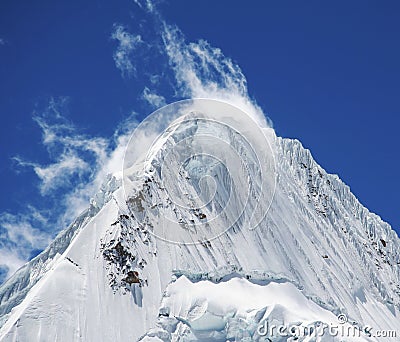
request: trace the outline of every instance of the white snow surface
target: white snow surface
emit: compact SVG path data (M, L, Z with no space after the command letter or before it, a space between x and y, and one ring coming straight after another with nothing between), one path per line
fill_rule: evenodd
M160 165L170 149L169 142L177 133L193 137L204 129L210 129L213 135L219 135L218 128L191 122L182 126L153 150L143 173L135 176L135 187L127 201L120 180L110 176L87 210L42 253L23 267L0 287L0 341L7 341L228 341L268 341L256 331L262 322L300 326L319 323L335 324L340 313L349 318L345 326L372 327L372 336L362 335L354 340L367 341L383 341L373 335L379 330L395 330L400 337L400 245L398 237L388 224L362 206L349 189L336 175L329 175L314 161L309 151L303 148L299 141L277 137L271 128L264 128L276 162L276 190L270 207L259 226L253 230L245 228L243 223L257 206L250 196L243 212L234 221L236 206L242 202L240 186L229 208L221 212L229 194L228 187L230 181L239 181L245 186L257 182L259 169L249 167L250 176L241 179L238 174L229 176L214 160L200 159L187 163L183 172L161 179ZM193 244L170 243L156 237L162 229L168 229L165 218L174 223L173 229L188 237L194 232ZM321 337L300 337L305 341L350 341L354 339L325 336ZM181 198L185 205L177 205L169 196L169 186L176 193L178 183L182 192ZM252 153L244 142L234 147L251 162ZM197 210L203 195L206 199L211 192L214 200ZM212 177L213 182L198 182L202 175ZM274 337L274 341L292 341L294 337ZM235 144L231 137L224 135L225 142ZM186 147L190 149L195 140L189 139ZM214 232L224 232L212 238L207 239Z

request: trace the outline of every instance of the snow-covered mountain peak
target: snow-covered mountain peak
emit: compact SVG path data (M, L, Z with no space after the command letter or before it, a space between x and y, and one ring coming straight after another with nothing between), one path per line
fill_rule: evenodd
M264 341L273 335L264 334L266 323L295 327L335 325L339 314L341 327L356 327L359 335L355 340L378 341L370 331L399 329L400 293L400 241L389 225L363 207L337 176L327 174L297 140L277 138L271 129L262 126L237 108L215 100L196 100L165 107L134 131L126 153L122 182L110 176L105 186L86 211L66 230L60 234L48 249L21 269L0 288L1 340L42 341L100 341L123 340L168 341ZM353 340L343 335L324 335L323 341ZM289 334L271 339L278 341L294 340ZM304 336L303 341L318 340Z
M274 195L276 184L276 169L274 151L270 145L275 141L270 129L262 128L250 116L234 106L219 101L206 99L197 99L181 102L165 107L148 118L133 134L127 153L128 158L125 160L124 187L128 202L135 201L139 196L143 197L143 193L138 194L138 180L146 178L158 186L155 194L151 194L153 206L157 208L155 215L167 219L152 232L157 236L167 241L183 243L197 243L214 238L233 226L240 224L243 229L253 229L257 227L265 215ZM149 126L165 129L151 143L146 158L136 158L136 153L131 151L142 145L141 140L145 140L144 145L149 142L148 136ZM159 212L162 199L158 198L160 191L164 193L165 198L175 212L169 216L170 211ZM144 165L144 169L139 173L137 164ZM172 122L167 127L166 117ZM152 131L151 136L155 136L156 132ZM246 205L252 208L246 210Z

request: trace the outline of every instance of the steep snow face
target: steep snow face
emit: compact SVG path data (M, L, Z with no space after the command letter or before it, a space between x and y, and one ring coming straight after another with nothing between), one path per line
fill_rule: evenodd
M145 213L153 220L157 218L158 223L149 231L160 239L176 243L193 244L212 239L235 225L248 230L257 228L265 216L272 201L276 186L276 169L274 152L271 145L273 141L273 131L269 129L262 129L253 118L237 108L223 102L206 99L196 99L176 103L162 109L146 120L135 132L128 146L124 169L124 188L128 203L136 202L143 193L139 194L141 178L145 177L158 183L158 190L151 199L154 209ZM139 145L148 145L146 156L137 157L134 153ZM150 130L153 136L160 136L151 146L147 134ZM162 205L163 201L168 201L167 205ZM135 206L132 211L137 211Z
M29 291L54 265L58 259L65 251L78 231L87 225L88 223L112 197L112 193L121 186L121 182L110 175L104 182L100 190L93 198L88 209L86 210L78 217L74 221L70 226L59 234L46 250L32 260L21 268L7 281L0 287L0 326L2 326L12 308L19 304L25 297Z
M152 340L156 341L231 340L264 340L257 330L264 321L301 326L313 323L334 324L336 314L343 314L358 328L369 326L373 330L400 330L399 310L400 306L400 241L390 226L362 206L337 176L327 175L298 141L276 137L272 129L260 127L230 106L201 101L174 108L176 122L166 126L160 119L151 135L139 133L147 142L133 138L131 143L144 145L148 153L140 155L134 151L127 157L122 188L113 177L97 198L98 206L82 216L77 223L58 236L51 247L28 264L0 288L0 307L3 317L0 339L6 341L69 341ZM360 338L368 341L377 339L364 333ZM340 340L340 336L322 340Z

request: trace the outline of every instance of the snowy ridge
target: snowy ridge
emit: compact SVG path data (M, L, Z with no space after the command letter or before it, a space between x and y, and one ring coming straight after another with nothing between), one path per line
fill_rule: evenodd
M0 327L3 325L11 309L21 302L29 291L52 267L57 259L63 254L78 231L88 223L112 197L112 193L121 185L114 177L109 176L97 194L91 199L90 207L77 217L69 227L59 233L52 243L41 253L21 268L9 279L0 287Z
M344 247L351 244L357 254L361 264L365 268L364 272L380 293L382 299L389 303L393 303L400 309L399 297L400 293L400 241L395 231L378 216L365 208L351 192L349 187L345 184L335 175L329 175L313 160L310 151L303 148L300 141L278 138L283 150L282 159L279 165L286 167L290 165L292 170L299 165L301 170L297 170L297 183L307 197L309 203L313 205L316 212L336 230L338 235L342 239ZM388 280L388 274L392 275ZM288 195L291 196L290 189ZM301 202L296 204L301 206ZM383 268L386 272L382 272Z
M400 334L399 314L400 304L399 239L389 225L363 207L337 176L329 175L315 163L310 153L298 141L276 137L272 129L264 129L276 159L277 187L271 206L261 224L252 231L243 225L257 207L257 198L244 192L249 188L252 195L259 187L259 178L252 151L246 142L219 125L198 121L185 122L168 134L150 155L143 172L131 176L135 187L126 199L114 178L108 182L113 184L99 197L102 207L82 216L77 225L73 225L56 239L57 243L29 263L0 288L0 306L5 314L13 308L0 331L0 340L69 341L152 340L156 341L231 340L262 340L257 334L258 325L265 319L300 325L319 321L332 324L337 314L344 313L358 328L368 325L375 329L397 329ZM247 176L223 167L216 159L203 157L190 159L179 168L162 169L166 160L175 161L185 151L190 155L196 151L203 132L209 132L243 155ZM167 242L158 236L192 239L193 244L180 244ZM225 294L232 300L228 304L212 296L214 291ZM36 276L33 266L49 263L54 260ZM242 184L233 195L229 190L232 183ZM185 136L183 148L173 148ZM363 341L377 341L374 337L362 336ZM300 313L298 303L306 309Z

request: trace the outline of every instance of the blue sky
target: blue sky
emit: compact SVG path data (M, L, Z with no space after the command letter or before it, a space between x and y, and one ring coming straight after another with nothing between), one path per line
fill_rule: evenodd
M120 1L17 1L3 0L0 4L0 156L0 281L9 273L44 248L53 236L67 224L93 194L106 165L130 128L160 105L178 100L194 94L179 74L165 49L160 31L164 22L176 26L181 30L175 33L186 58L193 52L189 42L206 41L198 45L208 53L212 51L222 69L216 71L196 69L202 79L210 77L218 83L229 65L238 65L246 78L249 96L259 104L272 121L279 136L297 138L310 150L317 162L329 172L338 174L349 186L363 204L400 231L399 202L397 197L400 192L398 127L400 122L400 44L400 4L396 1L338 1L332 2L310 1L203 1L199 2L179 0L159 3L157 14L143 2ZM219 48L231 61L219 56L212 47ZM243 77L237 69L235 76Z

